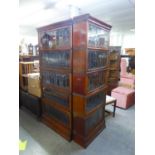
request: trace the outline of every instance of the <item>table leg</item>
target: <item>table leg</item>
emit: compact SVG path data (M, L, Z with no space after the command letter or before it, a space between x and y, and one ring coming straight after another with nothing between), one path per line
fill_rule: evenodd
M116 105L116 101L114 101L113 113L113 117L115 117Z

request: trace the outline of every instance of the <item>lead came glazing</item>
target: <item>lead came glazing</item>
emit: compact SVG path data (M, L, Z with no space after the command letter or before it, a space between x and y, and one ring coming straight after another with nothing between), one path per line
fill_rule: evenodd
M64 125L68 125L69 123L69 117L63 113L54 108L54 107L44 104L44 111L50 116L58 120L59 121L61 121Z
M48 72L44 71L42 75L44 85L45 84L53 84L59 87L61 87L68 88L69 86L69 75L57 73L52 72Z
M60 52L56 51L48 52L44 51L42 55L42 62L44 67L69 67L70 65L70 61L69 63L70 58L70 54L69 51L62 51Z
M96 51L89 51L88 54L88 67L89 69L101 67L105 67L107 62L107 53L106 52Z
M97 88L104 85L105 83L104 79L105 75L103 70L102 72L92 73L88 75L88 89L89 91Z
M104 92L105 91L102 91L92 96L87 99L86 110L87 112L95 108L95 107L104 103L105 97L106 96Z
M66 107L69 107L69 97L65 98L61 96L61 95L50 89L44 89L43 92L44 97L49 99L52 100L56 101L57 103L62 105Z

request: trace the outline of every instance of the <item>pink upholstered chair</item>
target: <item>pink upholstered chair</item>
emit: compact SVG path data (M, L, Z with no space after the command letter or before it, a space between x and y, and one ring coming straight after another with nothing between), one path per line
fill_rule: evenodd
M121 67L121 74L120 72L121 76L125 76L127 73L127 64L126 60L127 59L121 58L120 69Z
M130 88L134 88L135 84L135 76L133 74L129 73L127 73L127 69L125 68L127 68L127 64L126 59L123 59L122 57L121 61L121 65L120 63L121 67L121 73L119 85L122 86L129 87Z
M127 65L126 61L125 59L121 59L121 75L119 85L120 86L112 90L111 96L117 99L116 104L116 106L121 108L126 109L133 105L135 102L135 92L134 88L135 82L135 76L131 74L127 73L126 69Z
M135 93L134 89L124 88L126 87L118 87L114 89L113 88L111 96L117 99L116 104L116 106L121 108L126 109L133 105L134 105L135 101Z

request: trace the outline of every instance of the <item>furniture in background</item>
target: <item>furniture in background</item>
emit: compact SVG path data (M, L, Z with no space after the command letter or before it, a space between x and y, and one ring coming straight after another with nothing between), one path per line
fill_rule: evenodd
M132 74L127 72L127 63L126 59L122 58L121 59L121 67L120 78L119 85L124 86L122 85L129 87L129 88L133 88L134 90L135 82L135 75Z
M125 53L130 56L135 56L135 48L125 48Z
M19 58L19 95L19 104L20 108L23 107L25 107L35 114L36 114L39 118L41 114L41 110L40 99L41 95L39 75L39 57L37 56L24 55L20 55Z
M25 91L29 90L28 89L28 74L30 73L34 73L39 72L39 59L38 61L34 61L22 62L24 61L19 62L19 81L20 89L24 90Z
M40 73L29 73L28 76L28 93L32 95L40 98L41 96L41 92L40 77Z
M110 46L109 49L110 53L109 51L108 62L108 83L107 94L110 95L111 95L111 90L117 87L118 86L118 82L120 78L120 58L121 46Z
M127 72L133 74L134 76L135 72L135 55L121 55L121 58L123 58L127 59L128 63L127 70Z
M135 99L135 93L134 89L132 89L124 87L118 87L112 90L112 97L116 98L117 102L116 100L116 106L120 108L126 109L133 105L134 105Z
M41 69L42 104L43 108L42 121L61 135L68 140L72 139L83 147L87 147L98 134L104 129L105 125L104 112L106 99L107 73L107 61L109 42L109 33L111 26L87 14L85 15L79 16L72 19L38 28L38 34Z
M131 74L127 74L129 75L123 75L125 76L122 75L119 82L119 86L123 86L129 88L133 88L134 90L135 86L135 76Z
M117 102L116 98L112 97L113 96L106 95L106 105L113 104L113 117L115 117L116 105L116 100ZM105 109L105 111L109 113L109 111Z
M135 79L134 75L128 73L127 70L127 63L125 59L121 58L121 75L119 83L119 87L116 88L112 90L112 92L111 96L117 99L116 106L122 108L126 109L128 108L135 103L135 92L134 87L135 83Z
M41 98L39 97L37 97L32 95L27 92L24 91L20 89L19 92L19 102L20 108L23 108L24 107L28 109L29 110L39 118L41 117L42 108L41 107L41 100L40 102Z
M40 56L39 55L39 46L37 45L33 45L30 43L27 45L28 44L24 43L24 40L22 40L19 46L19 51L20 57L26 58L24 57L26 57L31 59L31 62L33 58Z
M19 57L19 62L28 62L35 61L39 60L39 56L38 55L36 56L24 55L20 54Z

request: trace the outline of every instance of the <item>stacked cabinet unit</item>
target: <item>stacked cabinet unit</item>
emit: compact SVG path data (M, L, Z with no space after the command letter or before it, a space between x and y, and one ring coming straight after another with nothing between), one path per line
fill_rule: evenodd
M111 93L112 89L116 88L118 86L118 82L120 78L120 60L121 46L110 46L109 49L109 63L108 67L109 65L108 80L108 87L107 94L111 95Z
M111 26L90 16L89 14L76 17L72 19L40 28L38 28L40 56L41 64L42 90L43 94L42 100L43 110L42 120L52 128L67 139L70 140L72 139L82 146L87 147L90 142L102 131L105 126L104 115L105 100L107 85L107 72L109 40L109 34Z
M40 28L38 28L39 45L40 61L41 82L42 90L42 121L62 136L68 140L71 140L72 126L72 95L71 97L72 91L72 20L67 20L67 21L54 24Z
M107 83L107 62L109 42L109 33L111 26L88 15L83 16L75 17L73 21L73 104L73 139L79 144L84 147L85 147L101 132L105 126L104 114L106 93Z

